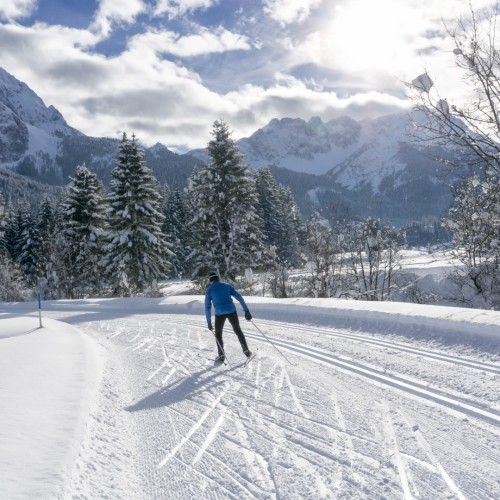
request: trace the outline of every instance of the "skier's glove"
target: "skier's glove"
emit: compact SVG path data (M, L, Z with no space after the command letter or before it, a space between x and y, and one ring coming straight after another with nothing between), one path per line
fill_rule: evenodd
M213 328L212 323L208 323L208 329L211 331L213 331Z
M250 312L250 311L246 310L248 311L245 311L245 318L247 321L251 321L252 320L252 316Z

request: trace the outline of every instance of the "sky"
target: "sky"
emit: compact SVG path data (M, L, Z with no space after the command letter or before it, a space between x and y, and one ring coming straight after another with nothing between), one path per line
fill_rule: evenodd
M427 71L448 99L460 98L451 44L442 22L455 27L458 18L468 12L468 0L235 0L0 0L0 66L34 90L46 104L55 106L70 125L90 136L120 138L123 132L132 133L147 146L160 142L178 153L207 145L214 120L222 119L229 125L235 139L247 137L273 119L286 117L308 119L318 115L324 122L344 114L356 119L370 118L409 109L404 83ZM472 0L473 7L480 10L497 2L489 0Z

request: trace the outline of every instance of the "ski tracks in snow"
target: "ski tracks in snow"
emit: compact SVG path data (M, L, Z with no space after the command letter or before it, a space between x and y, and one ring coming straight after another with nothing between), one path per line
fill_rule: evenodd
M228 355L233 367L213 367L210 360L215 351L213 339L193 316L150 316L96 323L92 327L104 334L113 353L121 349L125 380L119 389L129 388L129 402L118 413L136 430L137 444L133 468L130 463L123 470L135 469L139 487L137 499L169 498L246 499L427 498L495 498L500 489L495 473L500 471L500 450L491 445L500 434L495 422L495 413L466 397L458 398L453 391L437 390L402 373L390 373L376 366L367 366L332 352L327 329L318 329L314 347L293 340L294 329L279 337L279 324L270 338L297 363L290 368L279 354L255 335L246 335L260 354L246 369L236 338L227 328L224 337ZM430 363L446 363L495 377L495 366L443 354L437 355L406 346L395 345L394 350ZM390 343L377 340L371 344L373 349L391 351ZM451 397L454 410L439 400ZM451 457L446 457L451 435L453 440ZM476 421L486 411L486 419Z

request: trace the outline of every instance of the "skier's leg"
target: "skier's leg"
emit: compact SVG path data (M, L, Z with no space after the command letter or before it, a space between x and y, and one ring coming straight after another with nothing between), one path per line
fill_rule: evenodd
M217 347L219 356L224 356L223 341L222 335L223 333L223 327L227 316L225 315L215 315L215 335L217 342Z
M236 312L232 313L227 315L227 316L231 324L234 331L237 336L242 348L243 352L247 355L249 351L245 336L240 326L238 316Z

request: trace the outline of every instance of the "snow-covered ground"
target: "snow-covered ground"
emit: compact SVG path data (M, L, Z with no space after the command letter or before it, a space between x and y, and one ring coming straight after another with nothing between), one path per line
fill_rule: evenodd
M39 330L36 303L0 304L0 499L60 498L99 499L212 499L459 498L500 499L500 312L396 303L372 303L323 299L277 299L247 297L255 322L242 322L250 347L258 355L248 367L228 324L225 329L225 345L230 365L214 368L215 342L205 323L202 296L174 295L159 299L134 298L44 302L43 307L44 328Z

